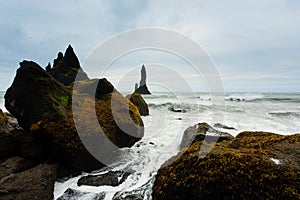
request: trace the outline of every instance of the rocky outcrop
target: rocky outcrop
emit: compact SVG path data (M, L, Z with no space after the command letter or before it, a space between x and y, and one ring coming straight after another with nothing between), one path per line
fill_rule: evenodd
M221 142L225 140L232 140L234 137L228 133L216 130L206 123L199 123L195 125L188 127L184 132L183 137L181 141L180 148L184 148L189 146L196 142L203 141L204 139L207 143L214 142Z
M78 59L71 46L70 44L66 50L64 56L60 51L58 54L56 59L54 60L52 69L49 63L45 70L50 74L58 81L68 86L76 80L87 80L88 78L87 74L83 71L81 67Z
M13 173L17 173L25 171L37 165L36 162L31 160L16 156L17 157L12 157L1 163L0 164L0 172L1 172L0 176L0 180L5 177L6 177L12 174Z
M139 111L142 116L145 116L149 115L149 110L148 105L140 94L136 93L132 93L134 94L128 95L125 97L130 100L138 109Z
M30 199L34 199L53 200L53 194L55 179L56 166L54 165L43 164L22 172L17 173L13 173L0 179L0 200L9 200L14 199L19 200Z
M3 134L12 134L20 132L23 132L23 128L19 126L19 125L16 118L11 115L12 114L7 113L3 113L4 117L5 115L5 121L4 119L2 125L0 125L0 137Z
M225 129L230 130L237 130L233 127L227 126L220 123L218 123L214 124L214 127L217 128Z
M47 118L52 119L58 120L66 117L67 109L70 104L71 93L60 83L47 73L37 64L31 61L24 61L20 63L20 67L17 71L16 75L12 84L10 88L6 91L5 98L5 106L9 112L15 116L18 120L20 126L24 128L25 131L30 131L32 124L42 119L43 115L47 115Z
M104 174L96 175L90 175L81 177L78 181L77 185L79 186L83 185L96 186L101 186L105 185L110 186L117 186L123 183L130 174L129 172L115 171L111 171L109 172Z
M165 163L157 173L152 194L153 200L160 199L246 199L300 199L300 173L299 169L300 163L299 150L300 134L288 136L284 136L271 133L259 132L242 132L237 137L230 141L225 141L215 144L209 144L204 141L196 142ZM206 148L212 150L209 152L204 152Z
M114 199L112 200L143 200L144 199L142 195L138 194L130 194L124 197L120 196L112 198Z
M90 154L82 143L78 135L73 119L73 114L71 106L71 92L62 84L57 81L37 64L30 61L22 61L12 85L7 91L5 95L5 105L8 111L14 115L18 120L19 124L28 132L36 138L39 143L45 148L50 156L57 161L82 170L92 170L104 166ZM84 140L94 141L98 141L93 138L100 138L100 143L94 145L101 150L106 151L105 155L110 153L110 149L106 149L107 142L111 142L119 147L127 147L131 146L143 136L143 123L137 108L124 97L117 92L111 93L111 85L107 80L101 80L96 93L100 100L95 100L88 95L81 94L79 91L72 91L81 97L74 103L78 107L89 107L80 113L82 125L86 127L86 131ZM95 126L90 119L91 115L95 109L98 121L101 127L101 133ZM102 83L110 87L102 89ZM70 52L65 54L69 57ZM74 63L77 63L75 59Z
M135 92L133 93L146 94L151 94L147 87L146 82L146 70L144 65L142 65L141 74L141 78L139 87L136 86L138 86L136 82L135 87Z
M104 192L98 193L94 193L84 192L76 190L69 188L64 192L65 193L56 200L72 200L85 199L86 196L88 198L86 199L99 200L104 200L105 198L105 194Z

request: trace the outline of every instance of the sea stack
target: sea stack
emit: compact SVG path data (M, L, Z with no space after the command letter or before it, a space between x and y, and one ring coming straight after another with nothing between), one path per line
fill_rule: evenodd
M137 83L136 82L135 87L135 92L133 93L146 94L151 94L147 87L146 82L146 70L144 65L142 65L141 74L141 78L139 88Z

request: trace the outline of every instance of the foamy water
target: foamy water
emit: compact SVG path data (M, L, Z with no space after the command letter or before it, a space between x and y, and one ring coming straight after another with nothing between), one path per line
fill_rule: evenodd
M101 174L110 171L125 171L131 174L121 185L115 187L109 186L91 187L93 186L77 186L78 179L86 174L60 182L56 182L54 194L56 200L59 197L69 188L85 192L73 198L75 199L90 200L95 198L97 194L105 194L104 199L111 199L116 195L131 193L136 194L141 194L146 199L151 199L151 192L155 176L157 171L164 162L172 156L177 154L183 133L186 128L200 122L206 122L212 125L215 123L220 123L234 127L238 130L226 130L234 136L240 132L246 130L252 130L267 131L286 135L296 133L300 133L300 93L235 93L227 94L225 98L225 108L221 105L215 105L212 101L212 97L208 94L201 93L197 94L182 94L178 95L163 93L157 93L149 96L144 96L145 100L149 104L150 116L142 117L145 125L145 137L131 148L124 148L115 153L119 157L107 167L90 174ZM3 93L0 93L0 103L3 107ZM177 111L181 110L185 112L171 112L172 109ZM217 115L222 117L213 117ZM221 121L213 121L217 119Z

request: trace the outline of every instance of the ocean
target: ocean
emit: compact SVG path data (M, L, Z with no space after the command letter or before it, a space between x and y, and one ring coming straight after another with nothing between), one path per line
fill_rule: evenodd
M150 115L142 117L145 127L145 134L144 138L132 147L120 149L115 153L119 157L107 167L88 174L101 174L111 171L125 171L130 173L127 179L120 185L115 187L109 186L91 187L93 186L77 186L78 179L88 173L66 180L56 182L54 193L55 200L59 197L69 188L81 191L74 199L91 200L95 198L99 193L105 195L104 199L112 199L112 196L126 194L141 194L146 200L151 199L151 191L157 171L166 160L178 153L181 140L184 130L188 127L200 122L206 122L212 125L216 123L220 123L234 128L237 130L225 130L234 136L241 132L246 130L253 131L266 131L286 135L300 133L300 93L226 93L224 101L225 106L221 104L214 104L212 100L212 96L206 93L199 93L191 94L181 93L177 94L163 93L153 93L155 94L143 96L149 107ZM3 110L4 107L4 92L0 92L0 105Z

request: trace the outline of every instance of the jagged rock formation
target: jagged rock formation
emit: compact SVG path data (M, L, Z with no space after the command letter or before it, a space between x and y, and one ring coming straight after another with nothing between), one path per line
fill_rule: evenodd
M14 115L18 120L19 124L28 132L35 137L41 146L45 148L52 158L59 162L80 170L92 170L103 166L103 164L94 158L86 149L78 135L73 119L73 111L71 105L71 91L66 88L63 84L57 81L37 64L31 61L22 61L12 85L7 91L5 95L5 105L8 111ZM105 139L107 138L118 147L129 147L139 140L143 137L143 124L138 109L127 99L117 92L111 92L115 89L106 79L99 81L97 89L97 100L89 95L81 94L79 90L74 93L80 93L81 98L75 103L79 107L89 105L89 109L85 109L81 112L82 124L87 132L85 140L96 141L100 141L93 138L100 138L101 142L94 144L95 148L99 147L107 157L111 149L106 149L107 144ZM101 133L93 124L89 117L95 109L97 118L102 131ZM89 84L95 84L95 83L84 82L85 88ZM119 125L122 125L129 130L122 129ZM114 104L112 106L112 98Z
M204 141L197 141L189 147L184 149L176 156L168 160L157 173L152 191L152 200L171 199L177 200L184 199L190 199L194 200L199 199L300 199L300 160L299 156L300 150L300 134L286 136L263 132L242 132L229 142L228 140L215 144L211 144Z
M45 72L37 63L30 61L22 61L11 86L5 93L5 107L11 113L4 113L0 110L0 199L6 200L13 199L53 199L53 190L55 180L66 177L77 176L83 171L98 169L104 165L87 151L82 141L90 141L91 145L104 156L108 157L112 151L119 147L129 147L142 138L144 133L143 124L137 107L115 90L113 85L106 78L89 80L86 74L82 71L78 59L70 45L64 55L60 52L54 61L53 69L49 62ZM74 123L72 104L72 93L81 97L73 101L74 105L80 108L87 105L88 109L83 109L80 113L81 124L86 132L80 139ZM72 197L73 191L68 191L61 199ZM91 113L96 111L96 123L91 119ZM77 72L79 73L79 81L74 83ZM99 194L101 199L106 194Z
M87 74L83 71L81 67L78 59L71 45L69 45L64 54L64 56L62 52L59 52L56 59L54 60L52 69L50 64L50 62L46 68L46 71L51 75L58 81L62 83L67 86L74 82L75 80L87 80L88 78Z
M136 88L134 93L145 94L151 94L147 87L146 82L146 70L144 65L142 65L141 74L141 78L139 88L136 82L135 87Z

